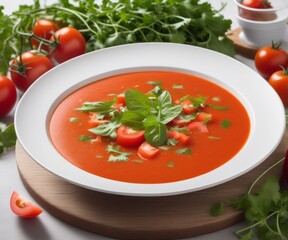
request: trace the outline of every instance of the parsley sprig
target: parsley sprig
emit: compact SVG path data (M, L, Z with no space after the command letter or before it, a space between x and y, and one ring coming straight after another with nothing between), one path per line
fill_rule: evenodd
M38 37L31 31L37 18L52 19L64 26L71 26L81 31L86 39L87 45L87 51L91 51L107 47L129 43L144 42L172 42L193 45L207 48L233 56L234 52L233 42L225 35L231 26L232 21L223 17L220 12L224 6L219 10L215 10L210 3L197 0L180 1L176 0L103 0L100 5L90 0L58 0L56 3L42 7L39 0L34 0L33 5L21 5L18 10L9 16L4 14L3 10L3 6L0 5L0 33L1 37L0 48L0 72L6 74L9 67L9 61L13 55L18 54L21 45L23 52L31 50L30 39ZM49 45L53 47L56 43L42 39L42 44ZM21 43L20 41L21 37L25 40Z
M1 154L7 149L13 147L16 143L17 137L15 132L14 125L13 123L7 126L3 123L0 122L0 154Z
M250 223L250 225L237 231L236 235L239 239L244 240L260 239L263 240L288 240L288 230L287 226L288 222L288 190L281 189L280 181L274 176L268 177L260 187L255 192L255 186L264 175L273 168L283 162L285 158L282 158L261 174L253 183L246 194L238 198L227 201L224 203L215 203L211 209L211 214L214 216L220 216L224 211L224 206L227 205L244 212L245 219Z
M108 145L106 151L110 153L114 153L114 155L111 154L109 157L108 161L110 162L127 161L128 161L128 157L133 154L130 152L123 152L121 151L119 146L113 145Z

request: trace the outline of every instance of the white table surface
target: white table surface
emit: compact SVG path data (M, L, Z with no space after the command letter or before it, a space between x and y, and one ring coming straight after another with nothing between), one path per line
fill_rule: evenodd
M35 201L25 188L18 174L14 148L13 148L0 156L0 240L58 240L67 239L72 240L91 239L104 240L109 238L85 231L63 222L55 217L45 210L41 215L34 219L22 219L17 217L10 209L9 203L12 192L16 191L25 196L28 200ZM242 222L231 227L213 233L195 237L188 239L199 240L216 240L214 239L236 240L235 231L245 226L246 222ZM19 5L33 3L33 0L0 0L0 5L5 7L4 13L8 14L17 9ZM233 21L232 30L238 26L235 16L237 10L232 0L227 0L227 5L222 14ZM255 70L254 62L241 56L236 56L237 59ZM8 116L0 120L8 124L13 121L13 116L14 110ZM216 8L220 8L222 0L210 0L209 2ZM46 3L54 2L57 0L46 0ZM45 2L43 0L39 2Z

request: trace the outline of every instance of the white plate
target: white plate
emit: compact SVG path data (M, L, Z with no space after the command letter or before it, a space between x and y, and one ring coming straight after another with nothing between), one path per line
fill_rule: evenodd
M140 43L109 48L87 54L61 64L45 74L29 88L20 101L16 110L15 125L18 138L24 148L34 160L51 172L72 183L92 190L124 195L143 196L158 196L178 194L200 190L220 184L233 179L251 170L263 161L275 150L283 136L285 129L285 111L280 99L276 93L263 78L250 68L234 59L210 50L186 45L167 43ZM176 182L160 184L139 184L120 182L99 177L84 171L76 167L63 158L52 145L48 135L48 124L52 111L63 98L80 87L99 79L122 73L142 71L155 70L178 71L193 74L210 80L224 87L234 94L243 104L247 109L251 122L251 132L246 143L239 153L225 164L212 171L194 178Z

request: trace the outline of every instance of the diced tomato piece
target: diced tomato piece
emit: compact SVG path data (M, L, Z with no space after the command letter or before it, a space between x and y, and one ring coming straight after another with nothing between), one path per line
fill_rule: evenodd
M42 209L35 204L25 200L25 199L16 192L14 191L11 196L10 201L10 206L12 211L17 215L24 218L32 218L37 216L42 213Z
M118 104L122 104L122 106L126 106L125 95L123 92L122 94L118 94L116 98L116 103Z
M91 112L89 114L89 118L88 123L91 128L96 127L106 122L108 122L108 120L103 119L99 119L97 118L98 114L99 113Z
M179 135L178 139L177 139L179 142L180 143L183 145L187 145L190 141L190 137L189 136L185 134L180 132Z
M194 133L207 133L208 131L208 129L206 125L202 122L196 121L191 122L190 124L188 124L187 128L189 132Z
M187 115L190 114L191 114L197 111L197 108L194 107L192 101L188 100L185 100L181 103L183 108L183 113Z
M171 121L171 124L174 126L183 127L185 126L190 122L186 120L180 115L181 116L178 116Z
M203 112L201 112L197 114L196 119L197 121L206 122L211 121L212 119L212 114L207 113Z
M160 150L158 148L154 147L148 143L147 142L143 142L139 147L138 150L138 154L142 157L146 159L149 159L154 157L158 154Z
M135 130L127 126L123 125L122 125L117 129L116 134L116 140L119 145L126 147L137 147L142 143L145 141L144 131L140 130Z
M177 142L178 140L180 144L187 145L190 141L190 137L187 135L183 133L179 132L175 130L171 131L169 131L167 135L168 138L172 138L177 140Z

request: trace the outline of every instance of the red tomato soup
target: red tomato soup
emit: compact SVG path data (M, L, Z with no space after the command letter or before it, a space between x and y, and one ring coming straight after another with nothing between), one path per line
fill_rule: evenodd
M64 99L56 108L52 115L49 129L51 139L56 149L65 159L84 171L106 178L114 180L135 183L163 183L179 181L202 175L219 167L236 155L246 142L250 131L250 120L246 110L237 98L223 88L204 79L184 73L174 72L149 71L124 74L110 77L92 83L77 90ZM137 124L138 128L129 125L130 131L122 126L127 125L127 121L122 122L122 115L129 107L130 114L125 114L126 118L140 112L140 120ZM115 140L115 134L121 125L121 133L125 132L132 135L137 131L137 140L128 142L128 146L121 140ZM106 112L101 114L99 109L95 112L83 106L91 107L91 102L102 102ZM155 150L152 155L144 153L140 156L138 148L143 142ZM101 136L92 131L96 128L103 134L105 125L109 136ZM169 93L172 99L170 103L161 94L165 91ZM148 106L137 109L137 101ZM179 115L172 120L168 117L180 111ZM139 99L132 94L140 94L144 100ZM138 134L141 129L142 137ZM156 137L151 136L156 132ZM158 122L169 122L164 124Z

